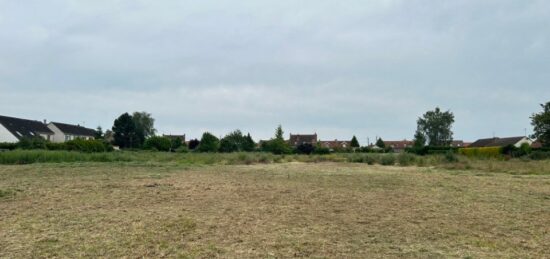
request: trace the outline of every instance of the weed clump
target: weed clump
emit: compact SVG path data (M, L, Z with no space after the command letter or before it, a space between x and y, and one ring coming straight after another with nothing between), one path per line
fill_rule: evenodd
M395 156L391 154L385 154L387 155L383 155L380 160L381 165L387 166L394 165L396 160Z

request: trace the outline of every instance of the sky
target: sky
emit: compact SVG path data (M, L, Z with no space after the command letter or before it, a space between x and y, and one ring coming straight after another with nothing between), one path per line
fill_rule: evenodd
M0 114L30 119L56 121L110 129L116 117L125 112L146 111L152 114L159 134L187 134L188 138L199 137L205 130L221 136L236 128L250 133L255 140L270 138L279 123L286 133L317 133L322 140L349 139L355 134L363 145L379 136L386 140L412 139L417 118L437 106L455 114L454 138L469 141L492 136L520 136L532 131L529 116L541 109L539 104L550 101L550 1L513 0L385 0L375 1L353 0L300 0L178 1L112 0L80 1L76 0L26 1L0 0Z

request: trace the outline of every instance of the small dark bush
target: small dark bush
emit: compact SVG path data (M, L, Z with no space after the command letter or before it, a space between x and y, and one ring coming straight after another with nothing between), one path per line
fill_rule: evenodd
M189 152L189 148L188 150L187 146L183 145L181 146L176 149L175 150L176 153L187 153Z
M453 163L458 162L458 159L456 155L453 151L449 150L445 153L445 161L450 162L448 163Z
M61 143L47 142L46 144L46 148L49 150L68 150L67 144L65 143Z
M193 139L189 141L188 145L188 149L190 150L194 150L199 146L200 142L198 139Z
M376 155L372 155L368 154L363 157L363 162L368 164L369 165L373 165L377 162L377 158Z
M0 150L13 150L17 148L17 143L0 143Z
M36 136L34 137L25 137L21 139L20 140L17 145L17 147L23 149L27 150L34 149L46 149L46 145L47 141L45 139L41 137Z
M380 163L385 166L394 165L396 160L394 155L392 154L386 154L388 155L383 155L380 160Z
M308 143L303 143L299 145L296 148L295 152L298 154L308 154L308 155L314 152L315 148L312 144Z
M330 154L330 149L325 147L321 147L319 146L315 148L313 152L315 154L323 155Z
M529 156L530 159L535 160L543 160L550 159L550 152L546 151L533 151Z
M172 142L169 138L157 136L153 136L146 139L144 145L144 149L154 150L163 151L169 151L171 150Z
M416 159L415 155L407 153L400 153L397 157L397 158L399 165L404 166L408 166L415 163Z
M108 149L103 141L99 140L89 140L79 139L75 139L64 143L66 147L66 150L73 151L77 151L89 153L104 152L106 152Z

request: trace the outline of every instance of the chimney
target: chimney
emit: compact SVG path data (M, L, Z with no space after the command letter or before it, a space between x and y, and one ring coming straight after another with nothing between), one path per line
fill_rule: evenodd
M45 119L44 118L43 122L46 126L47 123L47 120Z

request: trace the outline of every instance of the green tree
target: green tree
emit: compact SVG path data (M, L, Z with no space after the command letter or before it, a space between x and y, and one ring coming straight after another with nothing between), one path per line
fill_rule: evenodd
M114 124L112 128L114 140L114 144L122 148L135 148L139 147L140 143L140 137L136 133L136 126L132 117L132 116L127 113L124 113L117 118L114 122Z
M284 140L284 132L281 125L278 125L277 129L276 127L275 138L275 139L282 140Z
M219 149L219 139L215 136L209 132L205 132L202 136L200 143L197 149L200 152L217 152Z
M275 133L275 137L272 139L263 143L262 144L262 150L276 154L287 154L291 153L291 149L288 144L284 139L283 135L284 133L280 124L276 129Z
M256 144L252 138L250 134L251 133L248 133L244 140L243 147L243 151L250 152L254 151L256 147Z
M531 116L531 123L534 128L534 134L531 136L539 141L540 141L543 147L550 147L550 101L545 104L541 104L542 109L544 110L539 113L536 113Z
M154 127L154 121L155 121L151 114L146 112L134 112L132 116L132 118L135 124L136 135L139 137L139 140L141 144L149 137L155 135L156 131Z
M413 144L415 148L420 148L424 147L426 143L426 139L424 135L420 130L417 130L415 133L414 138L414 142Z
M101 126L98 126L96 129L94 138L97 139L102 139L104 138L104 134Z
M377 147L384 149L386 147L384 141L383 142L382 138L378 138L375 144Z
M449 146L453 139L453 133L451 129L454 122L454 116L452 112L448 111L442 112L439 107L436 107L434 111L429 111L424 114L421 118L418 118L417 125L417 135L423 135L429 146Z
M191 139L188 144L188 146L189 150L193 150L198 149L196 148L200 145L200 141L197 139Z
M246 138L242 133L240 130L236 130L232 132L223 137L220 141L220 152L239 152L244 150L245 138Z
M350 144L352 148L356 148L360 147L360 145L355 135L352 137L351 144Z

